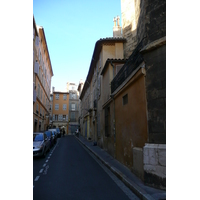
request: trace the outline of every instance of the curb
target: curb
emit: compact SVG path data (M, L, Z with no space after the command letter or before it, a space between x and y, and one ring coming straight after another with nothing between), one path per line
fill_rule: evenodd
M83 145L92 153L97 157L100 161L120 179L130 190L142 200L155 200L152 196L147 193L144 190L134 183L129 179L120 171L114 167L110 165L104 160L85 144L79 139L80 138L74 137Z

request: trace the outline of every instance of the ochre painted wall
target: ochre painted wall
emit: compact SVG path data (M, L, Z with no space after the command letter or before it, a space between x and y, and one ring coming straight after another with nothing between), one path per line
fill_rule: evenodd
M130 168L133 166L133 150L132 152L133 147L138 147L142 148L147 140L147 119L146 108L145 85L145 77L143 73L141 68L132 78L129 82L128 86L123 89L121 93L118 93L115 97L115 108L116 130L116 157L120 162L124 164ZM125 105L123 105L123 96L128 94L128 103Z

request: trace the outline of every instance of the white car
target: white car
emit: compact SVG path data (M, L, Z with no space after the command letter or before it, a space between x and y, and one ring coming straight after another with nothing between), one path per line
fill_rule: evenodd
M50 142L46 134L42 132L36 132L34 133L33 134L33 154L34 158L36 156L40 156L45 157L48 150L49 152L50 148Z

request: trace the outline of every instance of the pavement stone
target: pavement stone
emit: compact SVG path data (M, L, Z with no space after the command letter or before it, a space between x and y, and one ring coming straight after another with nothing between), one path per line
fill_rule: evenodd
M125 166L121 163L115 159L103 149L102 149L98 146L93 144L93 141L90 140L90 141L83 137L84 136L78 135L80 136L75 138L91 152L109 169L126 185L129 189L141 199L144 200L165 200L166 198L166 191L147 186L143 183L141 179L140 179L135 175Z

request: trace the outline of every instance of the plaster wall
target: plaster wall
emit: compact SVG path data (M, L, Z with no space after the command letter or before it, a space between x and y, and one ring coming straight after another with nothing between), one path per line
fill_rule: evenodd
M145 78L141 68L123 89L115 97L115 108L116 130L116 158L122 163L131 169L133 165L133 148L136 147L142 148L147 141L147 118L146 107L145 84ZM127 94L128 96L128 103L125 105L123 105L123 97Z

